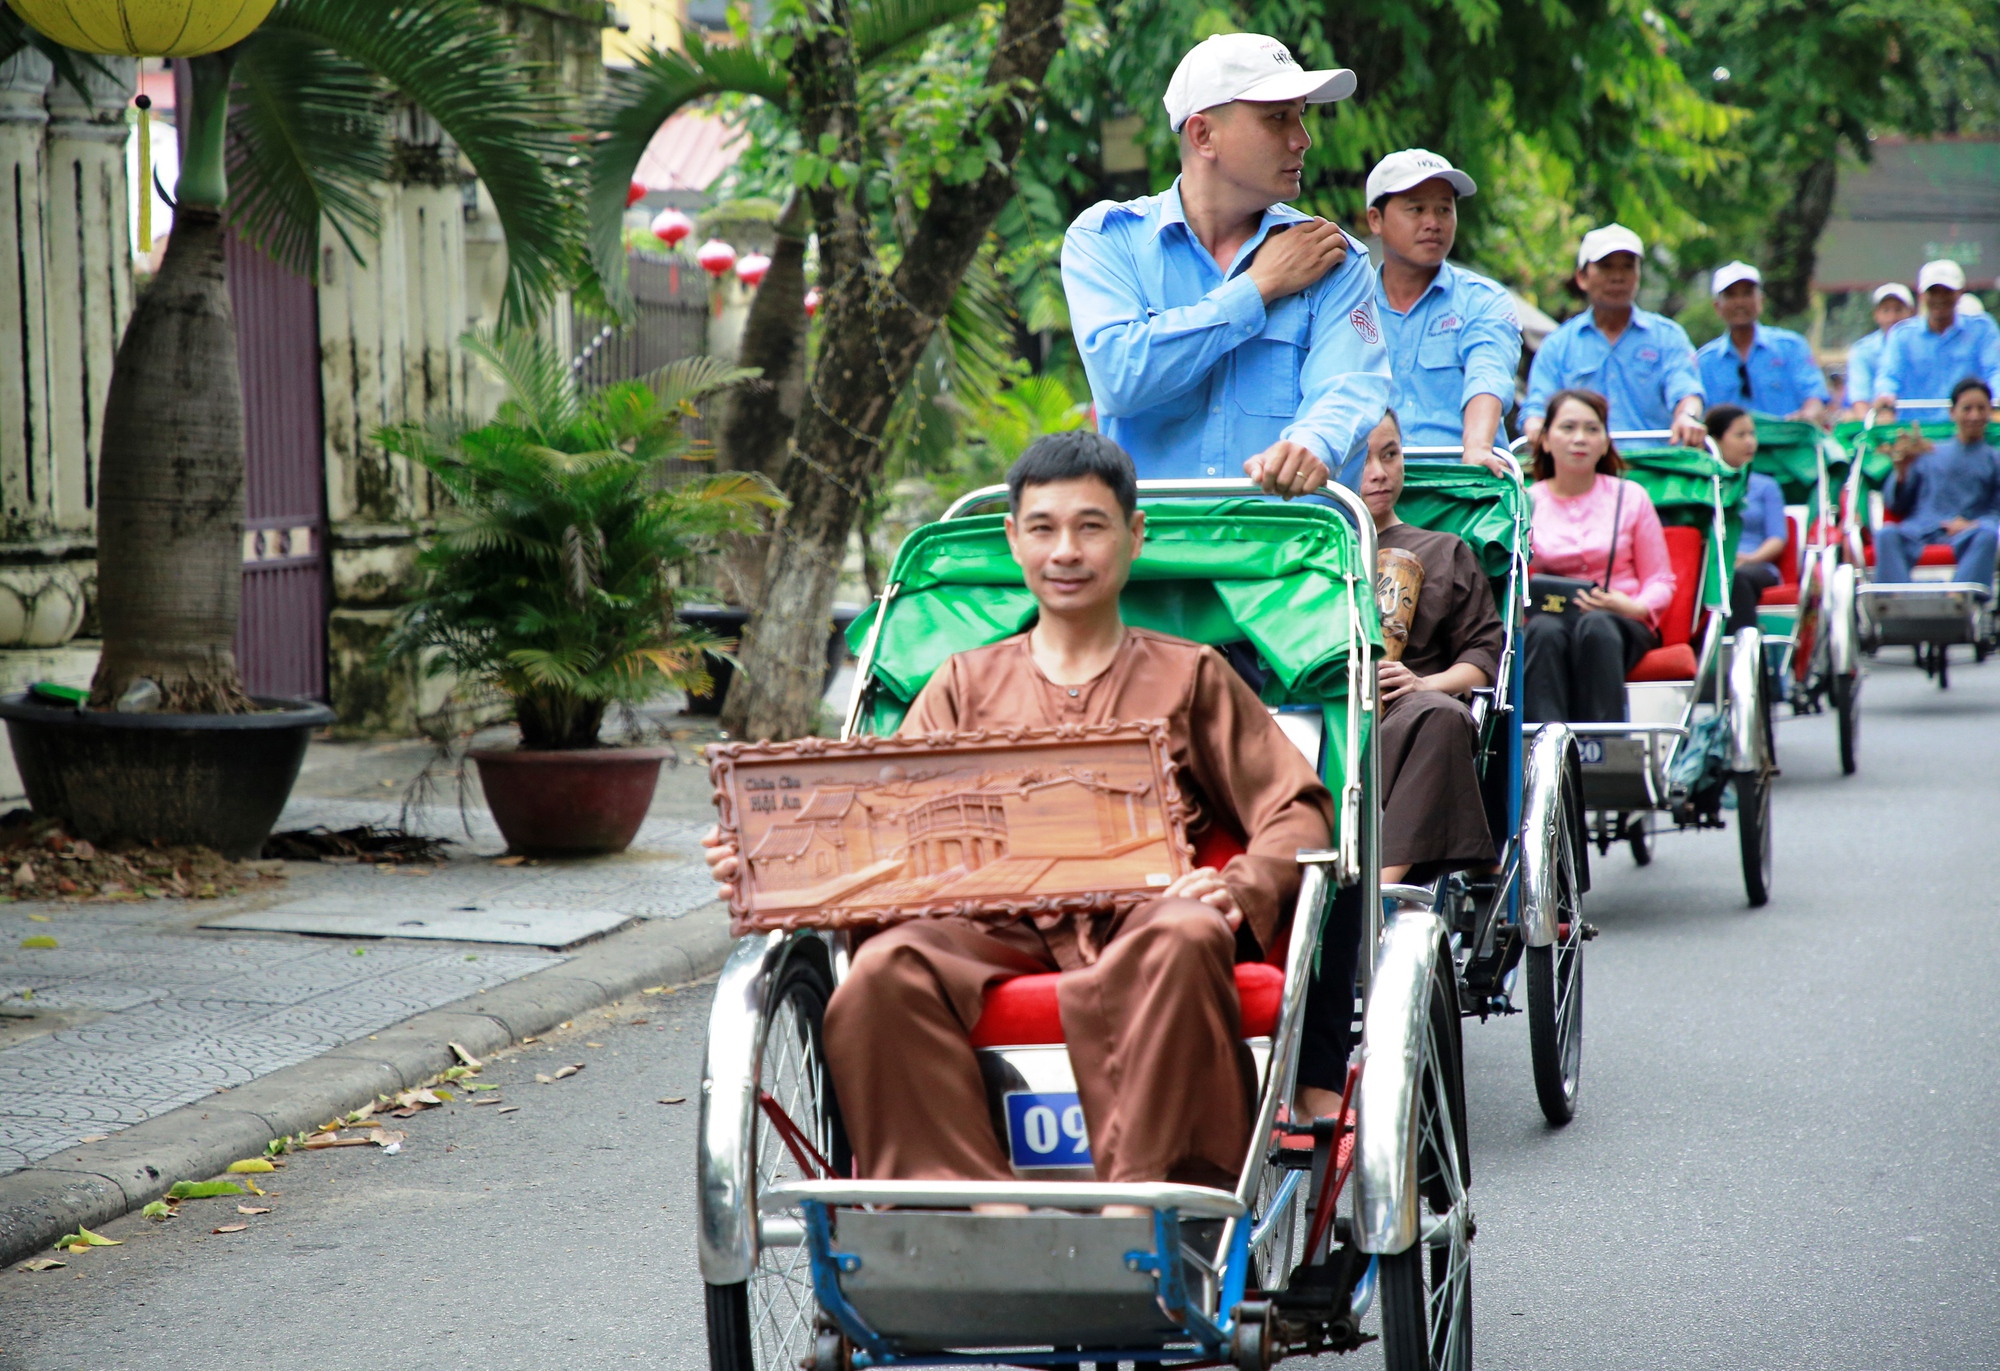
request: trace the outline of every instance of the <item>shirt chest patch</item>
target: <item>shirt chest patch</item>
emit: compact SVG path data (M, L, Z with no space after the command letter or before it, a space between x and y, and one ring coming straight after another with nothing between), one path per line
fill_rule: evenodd
M1458 331L1463 327L1464 320L1455 313L1447 313L1433 322L1428 332L1433 336Z
M1380 333L1371 306L1364 304L1351 311L1348 317L1350 323L1365 344L1372 346L1380 343Z
M1637 355L1638 360L1645 363L1654 363L1659 360L1660 354L1656 348L1646 347L1638 350Z

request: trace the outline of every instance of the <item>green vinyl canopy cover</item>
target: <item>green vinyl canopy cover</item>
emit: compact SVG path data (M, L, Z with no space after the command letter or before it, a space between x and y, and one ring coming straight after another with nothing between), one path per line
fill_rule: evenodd
M1897 437L1914 427L1933 442L1956 437L1956 426L1948 419L1909 423L1879 423L1870 429L1862 420L1839 423L1834 432L1834 440L1848 452L1859 455L1862 463L1862 481L1865 490L1879 489L1886 481L1893 468L1889 449ZM1986 443L2000 449L2000 421L1988 425Z
M1626 476L1647 491L1663 525L1692 527L1702 532L1708 565L1703 588L1703 604L1709 608L1727 611L1735 551L1742 534L1742 506L1749 486L1750 468L1734 469L1705 450L1682 447L1662 447L1620 452L1628 466ZM1720 542L1712 535L1718 508L1723 516L1724 532Z
M1247 641L1270 674L1262 698L1271 706L1311 705L1325 708L1330 743L1324 771L1335 776L1344 730L1334 726L1344 710L1350 635L1348 576L1354 576L1365 601L1360 617L1370 658L1380 653L1379 619L1372 603L1372 568L1359 567L1354 533L1342 513L1329 506L1234 498L1148 502L1145 545L1120 603L1127 623L1212 645ZM880 619L870 675L872 693L861 723L865 733L892 733L914 699L949 655L1000 641L1029 627L1037 607L1006 544L1002 516L981 514L927 525L913 532L896 555L887 593L849 628L849 645L861 654Z
M1405 489L1397 504L1397 514L1409 523L1428 530L1454 533L1471 546L1488 578L1507 576L1517 537L1524 536L1529 523L1528 501L1524 488L1510 478L1497 475L1482 467L1455 462L1410 460L1405 465Z
M1775 419L1760 415L1754 417L1759 447L1749 469L1777 480L1786 503L1811 506L1817 502L1820 461L1826 460L1830 491L1844 479L1850 460L1847 450L1816 425L1805 421Z

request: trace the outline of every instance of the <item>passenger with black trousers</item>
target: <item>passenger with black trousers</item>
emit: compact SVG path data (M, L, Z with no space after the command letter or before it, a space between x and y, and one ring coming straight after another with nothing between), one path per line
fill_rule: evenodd
M1659 621L1673 599L1676 582L1660 521L1644 488L1620 476L1625 467L1610 437L1607 399L1591 390L1563 390L1550 398L1547 424L1535 436L1532 452L1532 543L1530 613L1524 629L1524 721L1620 722L1626 719L1624 681L1646 653L1660 646Z
M1744 505L1742 534L1735 554L1728 633L1759 625L1758 609L1763 591L1780 584L1783 575L1779 564L1787 544L1787 522L1782 491L1775 479L1761 472L1752 472ZM1735 405L1719 405L1707 412L1706 425L1724 462L1738 470L1750 464L1758 449L1755 418Z

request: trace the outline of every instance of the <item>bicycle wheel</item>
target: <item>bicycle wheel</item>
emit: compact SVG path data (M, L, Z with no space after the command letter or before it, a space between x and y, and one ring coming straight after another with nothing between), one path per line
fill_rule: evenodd
M748 1281L704 1287L710 1371L795 1371L802 1359L813 1355L817 1312L802 1229L788 1233L789 1243L759 1241L756 1265ZM800 957L784 966L770 999L758 1057L758 1086L838 1174L846 1174L848 1156L822 1052L823 1019L833 989L821 966ZM765 1108L756 1115L751 1159L756 1193L784 1181L805 1178L806 1171ZM800 1226L803 1216L788 1213L769 1226L774 1234L787 1219ZM754 1214L757 1195L749 1196Z
M1749 905L1753 908L1761 907L1768 902L1772 876L1772 853L1770 829L1770 778L1762 773L1737 773L1733 780L1737 804L1737 820L1743 877Z
M1578 1101L1582 1037L1583 962L1584 926L1572 860L1567 852L1555 873L1558 901L1558 941L1546 947L1527 948L1524 955L1532 1069L1539 1103L1549 1123L1560 1127L1573 1119Z
M1452 1006L1451 987L1434 978L1427 1017L1416 1113L1419 1208L1419 1239L1403 1252L1381 1256L1379 1268L1383 1357L1388 1371L1468 1371L1472 1363L1472 1305L1470 1248L1474 1230L1467 1190L1468 1160L1458 1016Z

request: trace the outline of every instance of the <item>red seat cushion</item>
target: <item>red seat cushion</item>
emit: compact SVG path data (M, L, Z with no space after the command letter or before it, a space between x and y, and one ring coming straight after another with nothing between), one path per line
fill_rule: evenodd
M1956 565L1956 556L1949 544L1931 544L1924 548L1916 563L1917 566L1935 566L1950 567ZM1865 547L1866 564L1871 567L1876 566L1876 552L1874 544L1871 540Z
M1782 584L1768 588L1761 592L1759 601L1761 605L1778 607L1795 606L1799 603L1799 587L1796 581Z
M1626 679L1630 682L1685 681L1694 679L1697 667L1697 658L1691 646L1686 641L1650 651L1640 661Z
M1800 560L1800 531L1797 519L1788 513L1785 517L1786 537L1784 549L1777 565L1781 575L1781 582L1773 590L1782 591L1789 587L1794 591L1793 599L1781 603L1796 603L1796 588L1799 582Z
M987 995L981 1016L970 1038L975 1048L1052 1044L1064 1042L1057 997L1058 972L1015 977L999 984ZM1285 978L1280 968L1262 963L1244 963L1234 968L1242 1015L1242 1030L1245 1037L1267 1037L1275 1030Z
M1705 540L1701 530L1684 526L1670 526L1662 529L1676 582L1673 598L1658 624L1663 649L1689 642L1693 635L1700 583Z

